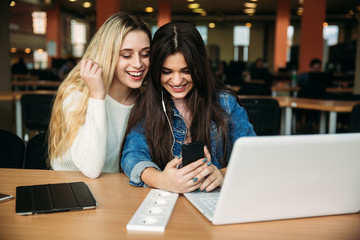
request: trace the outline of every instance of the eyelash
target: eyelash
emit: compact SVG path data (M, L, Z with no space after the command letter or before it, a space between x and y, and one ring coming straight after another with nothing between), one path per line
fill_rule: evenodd
M169 71L162 70L162 74L167 75L171 74L173 72ZM190 74L190 71L184 71L186 70L182 71L184 74Z
M139 55L144 58L148 58L150 54L148 53L144 54ZM121 55L119 56L123 57L127 59L132 57L132 55Z
M171 71L168 71L162 70L162 74L167 75L171 74Z

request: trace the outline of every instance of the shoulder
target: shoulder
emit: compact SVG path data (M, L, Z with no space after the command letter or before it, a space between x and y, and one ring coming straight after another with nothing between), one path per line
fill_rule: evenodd
M221 100L222 99L230 100L228 99L232 100L236 100L236 98L233 94L232 95L230 91L226 90L220 90L216 92L217 97Z
M222 108L229 114L230 114L233 108L237 105L238 105L237 101L237 97L230 93L230 91L225 90L221 90L216 93L217 95L217 99L219 102Z

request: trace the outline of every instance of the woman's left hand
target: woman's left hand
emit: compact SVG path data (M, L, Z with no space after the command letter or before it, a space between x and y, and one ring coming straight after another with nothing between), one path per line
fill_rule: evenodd
M204 149L205 156L208 160L206 164L204 164L196 169L195 171L199 171L196 176L199 180L203 181L201 185L200 186L200 190L203 191L209 192L213 190L217 187L221 187L224 179L223 175L217 167L212 164L211 160L211 156L207 148L205 146Z

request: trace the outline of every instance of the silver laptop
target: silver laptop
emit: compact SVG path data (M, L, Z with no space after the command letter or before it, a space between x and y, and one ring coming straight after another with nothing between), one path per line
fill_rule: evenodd
M208 193L195 192L183 194L192 203L215 225L297 218L340 214L355 213L360 211L360 133L346 134L308 135L249 137L244 137L237 140L234 145L229 162L226 175L221 190Z

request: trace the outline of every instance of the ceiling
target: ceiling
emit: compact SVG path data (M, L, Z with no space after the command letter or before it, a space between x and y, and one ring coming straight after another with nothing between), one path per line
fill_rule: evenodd
M243 12L245 2L250 2L250 0L194 0L208 13L205 17L192 12L188 7L189 2L186 0L171 0L172 18L175 20L180 19L190 21L219 21L230 22L240 20L269 20L274 19L276 12L276 6L277 0L258 0L255 16L249 16ZM349 10L353 10L356 12L357 6L360 5L360 0L327 0L327 21L353 19L355 18L349 15ZM158 0L120 0L121 10L132 12L140 15L151 20L156 21L156 13L158 9ZM46 0L44 2L54 2L59 1L63 9L80 16L87 16L95 13L95 8L96 0L77 0L76 2L69 2L69 0ZM291 0L291 13L292 19L299 18L296 13L299 6L299 0ZM84 9L82 5L86 1L92 2L92 6L88 9ZM154 13L145 13L144 9L149 6L154 8ZM106 4L104 0L97 0L102 4Z

